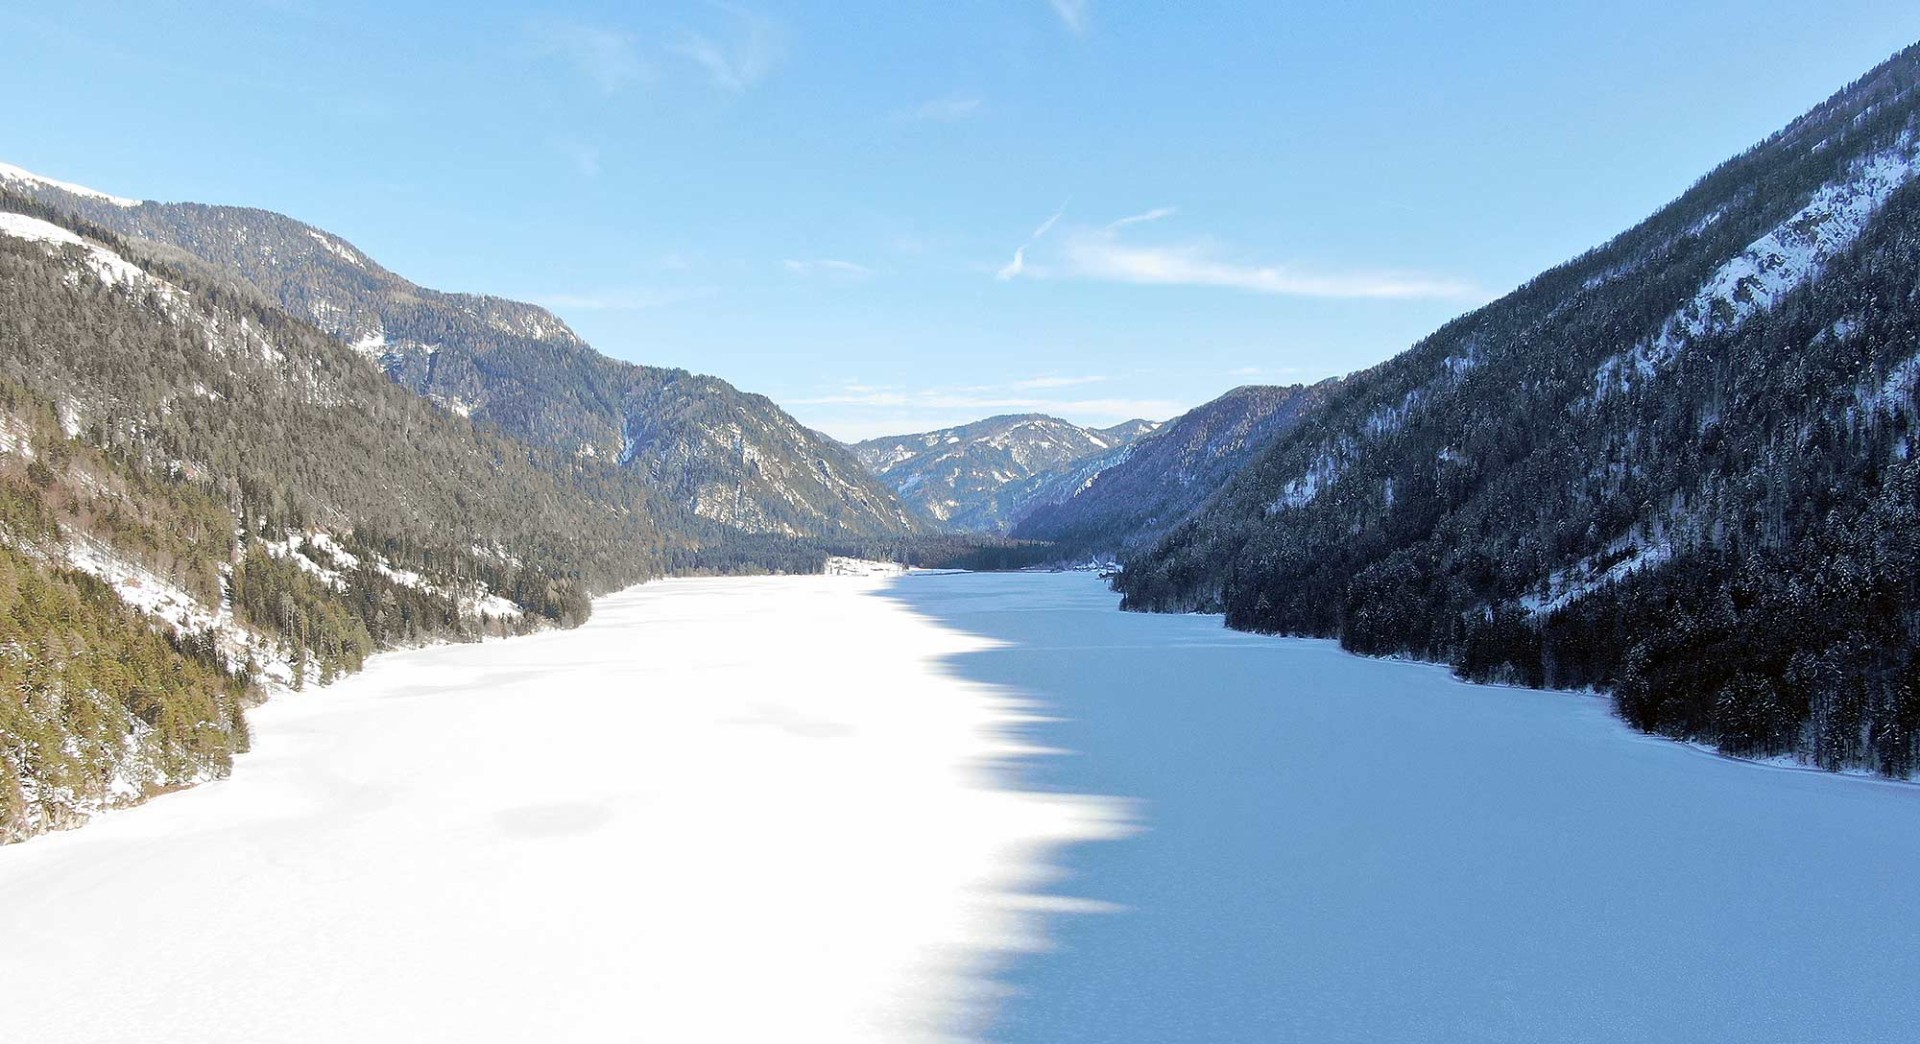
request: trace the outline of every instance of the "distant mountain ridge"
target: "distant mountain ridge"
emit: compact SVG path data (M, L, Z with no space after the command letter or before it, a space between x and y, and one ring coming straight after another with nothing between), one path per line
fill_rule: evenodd
M0 167L0 184L126 237L151 242L241 279L374 361L394 380L446 410L469 417L527 443L587 457L610 458L645 475L663 494L699 517L743 533L818 538L883 537L936 530L872 477L840 443L804 428L764 396L747 394L716 378L613 360L594 351L558 318L538 306L491 296L447 293L419 286L384 268L341 237L274 212L249 208L130 200L40 177L13 167Z
M1338 380L1309 387L1242 386L1146 433L1119 452L1058 480L1032 497L1009 531L1016 538L1054 542L1064 554L1125 554L1142 549L1201 506L1249 460L1284 431L1306 418Z
M1043 491L1050 479L1082 461L1119 452L1159 426L1157 422L1136 419L1105 429L1086 428L1043 414L1001 415L955 427L914 434L868 439L851 447L861 462L924 515L960 530L999 533L1022 515L1028 502Z

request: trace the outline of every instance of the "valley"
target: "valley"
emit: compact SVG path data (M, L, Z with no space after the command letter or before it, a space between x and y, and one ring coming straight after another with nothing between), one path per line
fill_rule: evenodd
M1581 1042L1896 1044L1916 1036L1920 909L1920 53L1911 19L1871 0L1523 5L1466 16L1417 4L1128 6L1093 0L923 6L731 3L443 5L24 5L0 35L0 86L12 105L0 187L0 1027L36 1042L674 1041L1407 1044Z

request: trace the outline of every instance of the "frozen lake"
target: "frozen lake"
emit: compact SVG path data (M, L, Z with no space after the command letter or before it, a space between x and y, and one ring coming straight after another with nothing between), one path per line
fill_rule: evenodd
M1435 667L1349 658L1328 644L1234 635L1212 618L1123 615L1097 579L1069 574L673 580L605 599L582 630L388 656L339 687L281 698L255 714L257 745L232 779L102 818L85 829L0 850L0 1004L7 1038L26 1040L909 1040L974 1035L1006 1041L1911 1041L1920 971L1920 787L1738 764L1624 730L1595 698L1461 685Z
M1920 787L1739 763L1625 729L1598 698L1456 683L1443 668L1350 657L1331 644L1225 632L1217 619L1114 613L1116 597L1085 576L971 576L899 585L894 596L946 626L1001 642L951 663L967 679L1016 687L1066 719L1031 734L1074 755L1027 764L1025 786L1137 799L1148 830L1133 839L1069 849L1066 892L1126 907L1127 913L1061 918L1050 927L1056 951L1018 962L1005 977L1016 990L988 1035L1002 1041L1203 1042L1916 1041L1920 1024Z

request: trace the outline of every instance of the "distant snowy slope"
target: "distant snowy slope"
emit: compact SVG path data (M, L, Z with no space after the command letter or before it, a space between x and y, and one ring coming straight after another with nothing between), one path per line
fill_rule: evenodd
M1243 465L1288 428L1304 422L1337 381L1311 387L1242 386L1165 424L1114 454L1090 460L1086 467L1059 476L1033 496L1011 529L1011 536L1054 542L1066 553L1120 553L1142 548L1197 509Z
M869 439L852 447L861 461L921 512L961 530L999 532L1019 516L1030 499L1052 478L1083 461L1120 451L1159 426L1156 422L1135 420L1107 429L1084 428L1051 416L1029 414L1000 416L957 427L916 434Z

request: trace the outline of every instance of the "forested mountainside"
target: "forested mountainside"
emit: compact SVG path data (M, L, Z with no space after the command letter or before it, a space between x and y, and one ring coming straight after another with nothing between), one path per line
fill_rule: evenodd
M1350 650L1451 661L1470 678L1608 688L1630 724L1743 756L1795 756L1827 768L1912 774L1920 722L1920 467L1913 450L1920 368L1920 134L1920 46L1903 52L1758 146L1717 169L1660 212L1608 243L1443 328L1395 359L1344 381L1310 423L1288 430L1198 515L1132 562L1119 584L1130 609L1223 611L1234 628L1338 636Z
M439 406L532 445L567 455L613 460L646 476L652 486L699 517L739 532L809 538L883 537L935 530L864 470L845 447L798 424L772 402L711 377L613 360L594 351L558 318L536 306L494 297L447 293L421 287L384 268L337 236L276 213L249 208L126 200L44 179L13 168L0 168L0 184L121 235L155 245L144 248L160 259L182 260L173 250L246 282L283 307L376 361L392 379Z
M1230 391L1141 437L1123 452L1099 460L1097 466L1055 481L1032 497L1010 532L1013 537L1052 542L1063 555L1128 554L1149 547L1161 534L1194 512L1259 451L1302 418L1338 384L1337 380L1313 386L1244 386Z
M297 686L355 669L372 649L436 638L468 638L584 619L590 594L641 580L693 555L686 520L635 473L518 443L418 400L327 334L209 266L157 252L0 188L0 678L0 841L75 822L96 809L223 773L246 739L242 710L264 680Z
M1002 532L1053 479L1089 459L1110 457L1157 427L1154 421L1134 420L1106 429L1083 428L1060 419L1037 414L996 416L966 425L922 433L865 440L852 447L861 462L918 511L960 530L993 533Z

